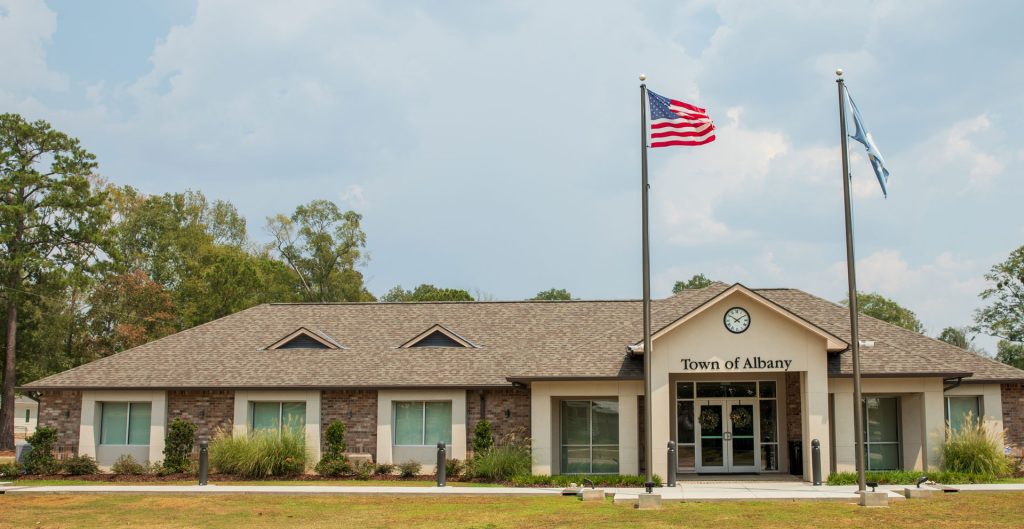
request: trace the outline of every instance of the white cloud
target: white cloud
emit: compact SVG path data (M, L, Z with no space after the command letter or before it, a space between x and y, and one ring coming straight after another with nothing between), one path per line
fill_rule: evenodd
M58 91L67 89L68 81L66 76L48 68L46 56L46 48L57 28L57 16L40 0L0 0L0 63L0 91L21 92L41 90L46 91Z

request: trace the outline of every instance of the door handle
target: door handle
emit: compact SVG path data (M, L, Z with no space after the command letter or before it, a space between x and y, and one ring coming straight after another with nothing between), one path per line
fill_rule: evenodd
M723 435L723 440L726 441L731 441L732 439L732 433L730 432L724 432Z

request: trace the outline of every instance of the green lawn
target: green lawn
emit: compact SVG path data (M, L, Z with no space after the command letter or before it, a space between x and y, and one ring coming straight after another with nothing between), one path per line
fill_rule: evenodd
M1024 493L990 493L947 494L931 500L901 501L885 509L867 509L840 502L729 502L672 504L659 511L639 511L620 505L583 503L569 497L509 498L455 497L440 499L435 497L272 495L113 495L109 494L41 495L0 495L0 529L30 527L41 529L101 528L258 528L286 527L290 529L351 527L362 529L385 528L553 528L572 527L601 528L645 527L759 529L840 527L844 529L923 528L1019 528L1024 526Z

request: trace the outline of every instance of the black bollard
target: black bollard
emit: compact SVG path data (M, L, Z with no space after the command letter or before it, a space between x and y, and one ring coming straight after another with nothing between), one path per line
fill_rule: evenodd
M667 482L667 487L676 487L676 476L678 464L677 457L676 443L670 440L668 443L668 459Z
M200 441L198 477L200 486L204 486L208 484L208 442L205 440Z
M814 486L818 486L822 485L821 454L820 441L817 439L812 439L812 477Z
M446 484L446 448L444 442L438 442L437 447L437 467L436 471L437 485L439 487L444 487Z

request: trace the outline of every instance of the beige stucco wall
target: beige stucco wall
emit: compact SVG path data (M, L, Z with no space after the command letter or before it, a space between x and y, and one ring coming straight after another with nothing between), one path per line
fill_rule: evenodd
M864 396L900 396L901 420L902 466L907 470L930 470L939 468L939 451L944 438L944 411L943 382L941 378L862 378L862 392ZM855 471L856 438L857 434L854 427L854 413L853 384L851 378L834 378L829 380L829 390L833 397L836 445L834 454L836 471Z
M97 448L101 426L100 421L100 404L104 402L149 402L151 406L150 441L147 451L142 444L136 447L126 446L123 453L145 453L148 461L153 462L163 460L167 407L166 391L156 390L151 391L143 390L134 391L114 390L105 390L103 391L83 391L79 436L79 455L87 455L97 459ZM100 466L105 468L111 463L105 460L100 462Z
M305 421L305 438L310 457L310 466L320 460L320 446L321 424L320 415L321 405L320 400L321 394L319 390L241 390L235 392L234 406L233 435L248 435L252 421L250 403L263 401L274 402L304 402L306 414Z
M32 435L36 430L38 422L38 403L30 398L26 397L17 397L15 404L15 416L14 420L15 436L19 441L25 437ZM29 421L25 420L27 411L29 415Z
M448 459L466 460L466 390L379 390L377 404L377 462L398 464L404 462L395 460L393 440L393 402L398 401L452 401L452 443L450 447L446 447ZM426 447L421 453L410 453L413 459L423 463L422 472L433 473L436 468L436 447Z
M802 410L805 462L804 469L810 473L810 439L820 439L823 455L830 451L828 406L827 343L824 338L741 291L729 295L656 340L653 345L652 384L653 437L653 472L665 477L668 467L666 450L662 449L671 438L670 416L674 413L674 385L669 382L672 374L715 373L725 374L783 372L785 369L739 368L726 369L726 363L756 357L768 360L790 360L788 371L800 372L803 391ZM741 334L730 333L723 324L724 313L736 305L750 312L751 326ZM719 361L719 370L684 370L683 358L695 361Z
M601 398L613 397L619 400L619 474L638 474L639 467L638 397L643 394L643 383L639 381L593 381L563 382L534 382L531 386L531 426L533 465L533 474L538 475L558 474L559 445L556 439L558 400L564 398ZM669 417L665 414L659 420L668 423Z

